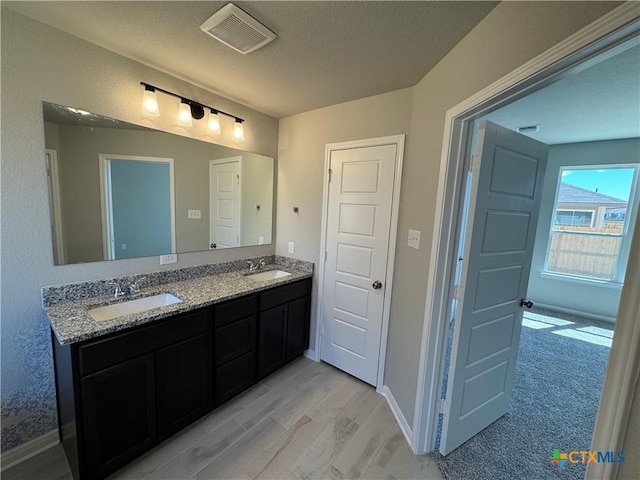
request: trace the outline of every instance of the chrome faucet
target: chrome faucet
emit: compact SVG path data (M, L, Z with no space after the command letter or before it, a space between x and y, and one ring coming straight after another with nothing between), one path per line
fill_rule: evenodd
M266 260L263 258L256 263L255 263L251 260L246 262L249 266L249 272L251 273L259 270L264 268L266 264Z
M107 285L115 287L114 296L116 299L123 296L127 295L127 296L136 294L140 292L141 287L139 283L147 277L142 277L134 281L123 285L117 282L111 282Z
M122 296L124 296L125 293L120 284L116 282L111 282L107 285L115 287L114 296L116 299Z

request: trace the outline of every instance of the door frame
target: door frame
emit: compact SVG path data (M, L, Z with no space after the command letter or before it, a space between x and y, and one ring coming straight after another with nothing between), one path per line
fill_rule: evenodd
M115 246L112 241L113 235L113 220L111 188L110 162L119 160L161 163L166 163L169 165L170 179L170 201L171 235L172 253L176 253L176 230L175 197L174 162L173 158L154 157L108 154L99 154L100 196L103 239L103 256L104 260L115 260Z
M215 165L220 165L230 163L238 163L239 173L240 177L238 187L239 202L238 233L238 246L241 246L242 226L242 192L243 170L242 156L235 156L231 157L209 160L209 245L214 243L212 238L213 208L213 191L211 187L212 183L212 178L211 167ZM210 246L208 250L214 250Z
M324 172L321 238L321 250L318 279L314 352L308 352L307 356L320 362L321 340L320 334L323 318L323 307L325 272L328 212L329 198L329 187L331 154L335 151L389 145L396 145L395 174L393 189L388 251L386 269L386 282L378 365L376 387L376 391L381 394L383 393L385 362L393 282L393 277L398 224L402 170L404 154L405 134L329 144L325 146Z
M437 432L437 422L441 404L440 397L446 347L447 320L450 307L450 293L455 270L461 197L463 185L463 174L470 147L470 133L473 119L525 96L559 79L579 63L586 68L604 48L612 48L635 35L640 28L636 4L629 2L620 6L512 72L447 111L445 121L438 185L423 327L411 447L417 455L434 451ZM637 380L638 365L630 363L633 355L615 357L613 345L605 381L617 371L634 371ZM611 391L622 392L620 402L624 401L628 415L636 383L625 377L625 381L620 380ZM614 346L623 341L622 327L631 331L639 308L636 304L635 312L618 316ZM627 418L615 417L606 400L607 394L603 393L600 409L607 408L607 412L599 411L598 417L616 418L616 425ZM588 467L588 475L603 476L596 469L613 468L611 464L593 464ZM622 444L626 430L621 424L616 431L615 446ZM603 445L601 439L595 437L600 434L597 422L592 445ZM640 334L636 333L635 349L640 345ZM632 291L631 287L623 289L623 299L626 291ZM614 444L603 449L614 450Z
M49 184L49 196L51 213L52 233L54 249L54 265L62 265L66 264L63 228L62 203L61 198L59 165L57 151L53 149L45 149L45 159L47 168Z

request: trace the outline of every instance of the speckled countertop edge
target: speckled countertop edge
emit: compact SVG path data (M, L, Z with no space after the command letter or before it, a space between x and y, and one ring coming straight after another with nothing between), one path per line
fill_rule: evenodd
M299 261L290 262L282 261L284 257L278 257L279 263L267 265L266 270L279 269L289 272L291 276L258 282L247 277L245 269L144 287L137 295L117 300L110 295L91 296L85 299L52 304L44 308L57 339L61 345L76 343L158 320L174 315L187 312L246 295L262 291L277 286L284 285L306 278L312 278L312 271L308 271L307 264L304 271L291 267ZM181 299L180 303L115 318L111 320L99 321L92 320L86 309L154 295L159 293L170 293Z

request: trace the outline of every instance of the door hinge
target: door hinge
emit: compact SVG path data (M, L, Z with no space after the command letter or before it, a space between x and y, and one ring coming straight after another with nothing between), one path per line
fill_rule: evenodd
M449 414L448 413L448 405L446 401L446 399L440 399L439 409L439 413L445 415Z
M466 156L465 161L466 167L465 172L468 173L472 172L474 166L475 160L475 156L472 154Z
M328 182L331 183L332 175L332 169L330 169L332 168L328 169Z

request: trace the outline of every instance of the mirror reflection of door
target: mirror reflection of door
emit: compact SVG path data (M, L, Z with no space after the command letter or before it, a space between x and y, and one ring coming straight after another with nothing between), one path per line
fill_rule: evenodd
M210 248L215 249L235 247L240 246L241 204L241 157L230 157L232 158L210 160Z
M60 186L59 170L56 150L46 148L45 157L47 171L50 212L51 216L52 239L53 243L54 265L60 265L65 264L65 248L64 244Z
M176 252L175 237L174 192L174 172L173 159L163 158L101 155L103 226L105 234L105 258L109 260L161 255Z

